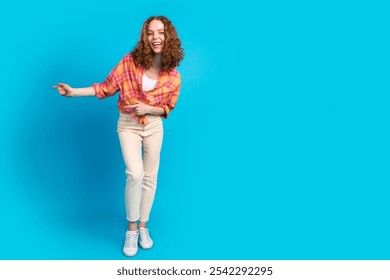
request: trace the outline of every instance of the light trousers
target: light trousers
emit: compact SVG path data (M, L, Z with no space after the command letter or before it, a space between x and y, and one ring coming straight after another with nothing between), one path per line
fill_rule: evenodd
M126 167L126 183L125 194L126 212L127 220L131 222L139 221L148 222L155 195L157 184L157 179L163 135L163 126L161 117L149 115L147 117L149 123L147 125L139 124L137 120L126 114L121 113L118 122L117 130L123 157Z

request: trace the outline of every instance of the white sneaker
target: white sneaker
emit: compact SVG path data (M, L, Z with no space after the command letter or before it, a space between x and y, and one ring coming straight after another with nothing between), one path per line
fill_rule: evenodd
M139 231L140 238L139 241L140 246L144 249L150 249L153 245L153 241L150 236L147 228L140 228Z
M136 255L138 250L138 243L139 231L127 231L126 234L125 245L124 243L123 251L124 255L131 257Z

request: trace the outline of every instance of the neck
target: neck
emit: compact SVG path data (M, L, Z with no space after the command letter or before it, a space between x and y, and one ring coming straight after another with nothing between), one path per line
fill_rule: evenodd
M156 68L160 68L161 66L162 61L161 54L156 54L154 57L153 67Z

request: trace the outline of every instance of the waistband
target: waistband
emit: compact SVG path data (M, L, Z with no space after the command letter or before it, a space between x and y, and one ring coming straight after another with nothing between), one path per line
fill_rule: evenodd
M125 114L121 112L119 114L119 119L125 120L127 121L131 121L138 122L138 118L134 118L129 114ZM148 122L152 122L157 120L161 120L162 118L163 117L159 116L147 114L147 115L144 116L147 118Z

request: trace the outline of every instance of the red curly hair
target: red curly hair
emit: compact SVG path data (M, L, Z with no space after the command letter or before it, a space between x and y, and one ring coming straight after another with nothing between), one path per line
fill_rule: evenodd
M180 64L184 56L184 51L181 46L181 42L178 36L175 28L169 19L163 16L152 16L145 21L141 30L141 35L138 43L134 50L131 53L132 56L136 63L140 65L146 69L148 69L153 65L154 57L154 53L148 41L148 29L149 25L152 20L157 20L161 21L164 25L165 39L163 46L162 53L162 60L161 71L169 72Z

